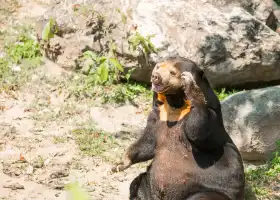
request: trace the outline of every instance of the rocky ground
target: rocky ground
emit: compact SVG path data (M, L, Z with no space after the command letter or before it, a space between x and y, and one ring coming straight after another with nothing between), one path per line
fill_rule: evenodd
M0 199L34 199L38 200L45 199L65 199L64 185L71 182L78 181L89 193L93 199L126 199L128 194L129 183L140 171L144 170L143 166L135 166L122 173L112 174L109 171L113 163L117 161L126 146L134 140L132 135L123 133L119 139L115 139L114 144L107 147L104 142L105 154L99 156L98 153L103 147L97 146L89 149L87 153L98 156L90 157L83 154L78 145L87 145L83 138L79 142L72 131L78 128L92 127L95 114L91 110L95 110L99 107L91 107L85 102L76 102L67 98L63 92L59 91L60 87L54 80L58 77L62 79L61 71L47 64L38 68L32 79L23 90L18 93L8 94L1 94L0 99L1 110L0 117L0 127L1 131L0 136L1 153L0 158L1 162ZM99 125L102 127L120 127L118 118L121 118L123 114L115 115L109 123ZM120 108L116 108L116 113L120 109L120 113L138 112L130 106L123 106ZM110 115L111 110L108 108L102 114ZM98 138L92 138L98 140Z
M94 137L93 144L87 144L88 140L81 133L79 137L72 131L81 127L91 134L92 129L85 129L89 127L108 128L108 132L115 132L128 130L139 125L128 122L132 115L137 115L137 122L141 122L145 119L145 115L141 113L142 109L127 105L111 110L110 105L104 108L96 107L94 102L87 100L78 102L68 97L63 88L68 83L66 78L69 74L51 62L47 61L38 68L24 87L20 91L0 94L0 177L0 199L16 200L14 199L29 200L34 199L39 200L66 199L67 193L64 189L65 184L77 181L88 192L92 199L112 200L117 199L128 199L129 182L145 169L145 165L137 165L132 167L124 172L113 174L109 172L112 164L118 160L126 146L134 140L136 134L125 133L121 134L108 144L105 140L95 145L100 139L99 132ZM35 18L44 12L47 5L36 1L25 1L9 19L20 22ZM104 119L102 124L96 125L92 122L101 117L109 118L110 122ZM8 23L1 23L1 28L7 27ZM82 147L88 145L87 151L81 151ZM6 6L12 5L10 0Z

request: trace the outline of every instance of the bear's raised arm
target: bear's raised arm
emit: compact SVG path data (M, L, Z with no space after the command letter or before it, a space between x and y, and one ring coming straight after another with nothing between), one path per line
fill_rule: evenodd
M230 140L226 133L223 127L219 123L218 117L215 111L206 107L201 105L198 106L194 104L188 117L185 119L184 126L184 131L185 135L189 141L195 145L199 150L204 151L209 151L223 147L224 144Z
M230 139L224 128L218 99L213 97L214 93L207 81L206 77L203 77L203 74L197 75L196 76L190 72L182 72L182 79L184 87L184 91L187 97L191 103L191 110L184 122L184 132L186 137L190 141L200 150L204 151L209 151L220 148L227 142L231 140Z

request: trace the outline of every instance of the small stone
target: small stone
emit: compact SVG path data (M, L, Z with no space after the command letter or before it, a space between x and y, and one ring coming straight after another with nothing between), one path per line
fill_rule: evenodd
M91 187L86 188L87 190L87 192L94 192L95 190L95 188Z
M10 132L11 133L13 134L16 133L16 129L13 125L13 127L11 127Z
M20 169L16 169L14 173L17 177L18 176L22 174L21 173Z
M17 65L14 65L11 67L14 72L18 72L21 71L21 67Z
M53 188L54 189L60 190L64 189L64 185L54 185Z
M65 177L69 176L69 171L65 169L66 170L62 170L54 172L50 175L50 178L54 179L57 178Z
M24 186L18 183L13 183L11 184L3 185L3 188L9 188L13 190L24 189Z
M46 166L50 163L50 159L49 158L44 161L44 166Z
M29 175L33 173L34 171L34 169L30 164L27 168L26 174L30 174Z

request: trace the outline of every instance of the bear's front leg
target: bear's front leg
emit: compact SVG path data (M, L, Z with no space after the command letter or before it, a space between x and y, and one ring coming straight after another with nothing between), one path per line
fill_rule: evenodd
M155 154L156 138L153 127L158 119L158 117L154 110L149 115L147 120L147 124L145 129L143 135L125 151L122 161L112 168L112 172L117 172L122 171L128 168L132 165L141 162L147 161L153 158Z

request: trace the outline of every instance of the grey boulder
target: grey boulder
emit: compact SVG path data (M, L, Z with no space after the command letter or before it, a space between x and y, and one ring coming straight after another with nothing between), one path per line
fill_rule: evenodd
M255 0L253 1L243 1L195 0L179 0L175 1L134 1L136 4L130 4L133 9L133 18L135 23L139 24L139 30L143 35L152 34L156 35L152 41L160 50L158 57L174 54L178 54L191 59L198 63L204 70L209 80L213 87L234 86L241 86L280 80L280 43L279 45L280 36L275 31L275 27L277 20L270 15L273 13L271 2ZM148 82L149 78L147 75L146 79Z
M227 98L221 102L224 122L225 127L236 145L237 145L244 160L251 161L262 161L267 160L276 149L276 141L280 139L280 86L275 86L261 89L239 92Z
M162 1L134 0L124 1L100 0L96 1L90 0L86 1L78 0L72 0L54 4L39 20L42 26L50 17L56 18L61 31L55 38L51 39L50 48L56 62L65 68L71 69L75 68L83 51L90 49L100 53L107 49L111 39L115 41L117 54L124 67L137 67L132 76L133 80L149 82L152 68L159 58L169 55L176 54L192 59L203 68L213 87L236 86L245 86L251 84L259 84L274 81L280 81L280 35L276 31L278 20L275 15L273 1L267 0L230 1L212 0L168 0ZM136 53L128 49L126 34L130 29L131 25L137 25L137 31L144 36L155 34L151 41L159 50L157 54L151 54L147 62ZM127 17L127 24L123 26L120 13L116 12L116 8L120 8ZM74 11L75 5L80 5L79 11ZM103 15L106 19L103 25Z

